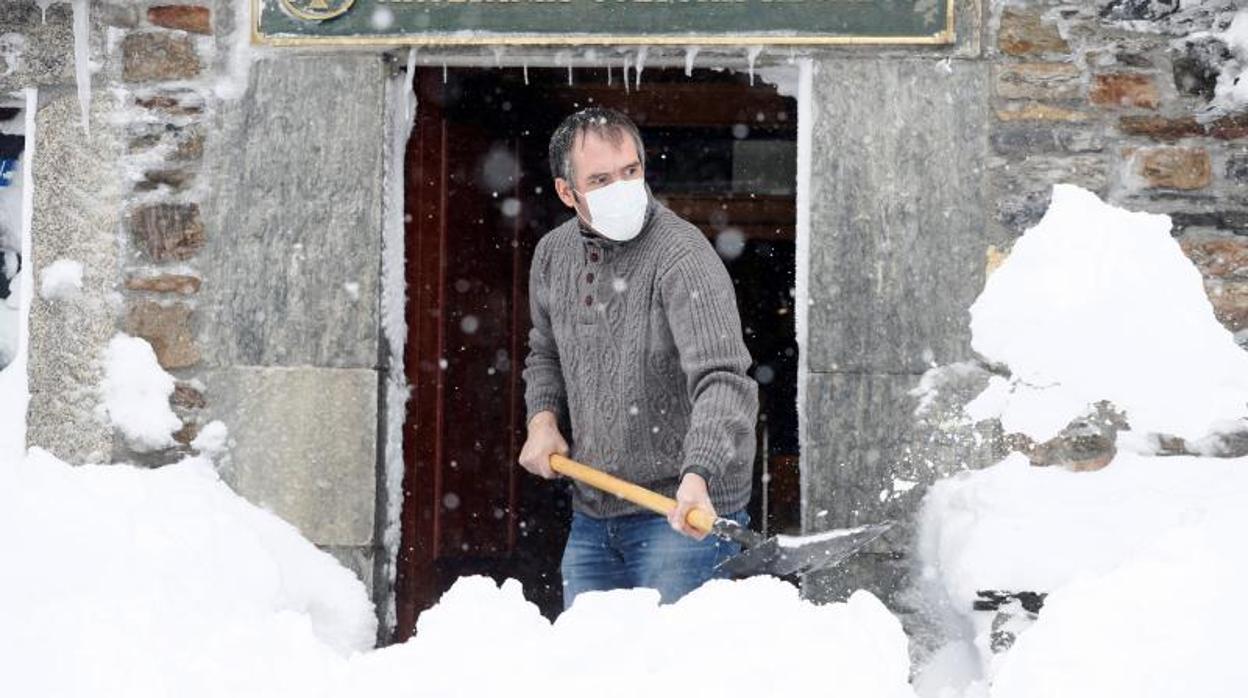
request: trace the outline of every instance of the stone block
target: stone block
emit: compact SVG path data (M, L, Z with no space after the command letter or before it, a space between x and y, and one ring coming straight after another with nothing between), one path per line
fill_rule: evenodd
M134 183L134 192L150 192L164 187L173 192L184 192L194 180L194 173L186 169L174 168L161 169L145 171L142 179Z
M1076 153L1095 153L1104 149L1104 139L1098 132L1061 126L1056 124L1035 124L1020 122L1001 124L994 128L989 138L993 151L1000 154L1025 158L1040 154Z
M1232 332L1238 333L1248 329L1248 282L1238 281L1229 281L1207 280L1205 284L1207 293L1214 309L1215 317Z
M127 82L139 83L161 81L187 80L198 76L202 68L193 40L184 35L176 35L160 32L138 32L129 34L121 41L122 61L122 78Z
M49 302L36 293L32 299L29 329L30 351L28 369L31 396L28 414L28 445L41 447L73 463L107 461L113 449L112 429L95 418L102 372L101 353L117 330L117 311L114 300L120 264L116 234L122 202L116 164L123 148L110 128L93 128L88 136L83 130L78 99L73 90L49 91L37 112L33 171L36 183L33 193L34 258L27 261L36 278L43 267L58 259L72 259L83 263L82 291L73 303ZM91 122L106 125L119 108L113 92L107 88L92 92ZM49 7L49 22L53 21L53 11L66 6Z
M187 116L199 114L203 111L203 102L200 96L192 92L163 93L135 99L136 106L155 111L172 116Z
M160 365L166 369L184 368L198 364L201 354L196 344L191 322L192 309L182 302L164 305L151 301L143 301L128 306L125 324L126 332L147 340L152 346Z
M1221 39L1213 37L1186 40L1171 61L1173 80L1177 91L1181 94L1200 97L1206 100L1214 98L1217 81L1223 65L1233 57L1226 44Z
M997 120L1009 122L1014 121L1046 121L1069 122L1086 122L1091 118L1088 113L1080 111L1037 102L1028 102L1007 107L996 111Z
M1223 140L1231 140L1248 137L1248 113L1238 113L1221 117L1211 122L1203 124L1190 116L1171 118L1155 116L1123 116L1119 122L1119 128L1124 134L1148 136L1160 140L1175 140L1188 137L1209 136Z
M383 61L376 55L337 55L329 68L322 56L284 54L257 61L250 73L251 84L247 97L223 105L208 141L200 176L216 183L204 204L205 223L214 233L195 263L209 283L201 294L200 307L215 320L205 325L201 339L208 365L299 365L372 368L378 363L378 315L384 127Z
M995 67L997 96L1004 99L1045 100L1071 100L1079 98L1082 90L1081 73L1078 67L1067 63L1023 63Z
M1205 277L1223 280L1248 281L1248 239L1239 236L1232 237L1185 239L1180 243L1183 250Z
M969 356L968 308L983 286L983 251L992 240L987 239L984 132L990 117L987 104L988 72L983 64L954 63L951 73L940 76L940 89L932 89L929 64L921 60L867 59L826 59L814 76L817 99L812 148L817 153L835 153L836 157L816 157L812 163L811 206L809 342L806 348L812 370L867 370L921 372L934 360L941 363Z
M195 276L174 274L160 274L151 276L139 275L128 276L124 283L127 290L161 293L174 293L182 295L192 295L198 292L201 284L201 279Z
M1068 53L1071 49L1054 24L1043 20L1041 11L1037 9L1008 7L1002 12L998 37L998 47L1005 54L1016 56L1051 53Z
M203 393L196 388L186 383L176 383L174 393L171 397L170 402L175 407L188 410L197 409L201 409L206 406L206 399Z
M204 422L220 418L229 430L231 446L221 465L222 478L239 494L290 522L315 544L327 546L372 546L377 480L377 372L366 369L281 368L237 367L206 372L203 377L210 398Z
M1207 210L1198 212L1184 211L1172 211L1170 214L1176 234L1185 232L1192 228L1204 228L1235 233L1241 235L1248 235L1248 210Z
M1152 75L1140 73L1111 73L1094 75L1088 98L1092 104L1110 107L1130 107L1156 109L1160 103L1160 95Z
M147 13L148 22L156 26L199 34L208 35L212 34L211 13L208 7L192 5L162 5L148 8Z
M150 260L158 262L186 260L195 255L204 244L204 228L198 204L172 204L162 203L145 205L135 210L130 217L130 227L133 238Z
M72 18L71 7L68 3L48 4L45 12L32 0L0 1L0 90L7 92L30 86L73 84L74 76Z
M1230 155L1227 159L1225 167L1225 175L1227 179L1239 182L1248 183L1248 153Z
M1148 187L1170 189L1191 190L1205 188L1212 182L1212 165L1209 153L1206 149L1195 147L1157 147L1141 149L1135 152L1132 158L1136 164L1136 173L1143 177Z

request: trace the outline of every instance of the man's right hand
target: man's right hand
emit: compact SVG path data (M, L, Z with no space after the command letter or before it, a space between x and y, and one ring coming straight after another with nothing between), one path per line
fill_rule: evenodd
M550 467L549 459L552 454L567 456L569 450L566 442L559 431L555 414L549 411L536 413L528 424L528 436L522 448L519 458L520 465L530 472L546 479L554 479L557 475Z

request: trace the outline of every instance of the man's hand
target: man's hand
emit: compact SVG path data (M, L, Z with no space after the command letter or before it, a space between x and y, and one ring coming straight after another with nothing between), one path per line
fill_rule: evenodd
M528 425L528 434L519 457L519 464L531 473L546 479L553 479L558 475L551 469L549 461L551 455L555 453L566 456L568 452L568 445L559 431L555 414L549 411L542 411L533 416Z
M717 515L709 497L706 480L696 473L687 473L683 478L676 494L677 507L668 517L670 525L679 532L695 539L702 540L707 534L692 527L686 521L689 511L695 508L704 510L713 516Z

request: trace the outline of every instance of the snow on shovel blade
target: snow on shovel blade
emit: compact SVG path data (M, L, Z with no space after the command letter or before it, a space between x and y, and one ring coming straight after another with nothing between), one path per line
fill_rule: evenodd
M718 570L737 577L765 574L784 576L799 572L803 573L833 567L877 538L892 527L893 522L887 521L881 523L802 536L775 536L749 548L719 565Z

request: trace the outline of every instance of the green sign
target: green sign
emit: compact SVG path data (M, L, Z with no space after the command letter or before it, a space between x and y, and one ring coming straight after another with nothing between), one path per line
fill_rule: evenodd
M277 45L303 44L378 45L409 44L443 45L502 44L560 45L623 44L686 45L940 44L953 42L953 0L252 0L256 42Z

